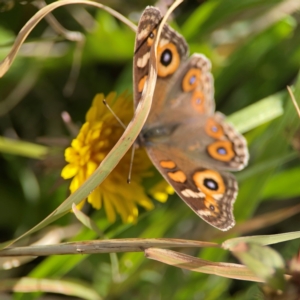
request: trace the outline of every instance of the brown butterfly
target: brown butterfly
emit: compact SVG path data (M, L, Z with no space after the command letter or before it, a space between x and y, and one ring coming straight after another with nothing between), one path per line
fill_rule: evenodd
M227 230L234 226L233 205L237 195L238 185L234 176L226 171L235 171L243 169L247 164L249 155L245 139L230 124L226 123L222 114L215 111L213 78L211 72L211 63L204 55L195 53L190 57L187 43L183 37L166 24L163 28L158 47L158 76L151 111L140 135L140 139L154 165L190 208L205 221L221 230ZM136 107L141 97L148 75L150 52L159 25L162 19L160 11L153 7L146 7L139 22L136 36L134 62L134 99Z

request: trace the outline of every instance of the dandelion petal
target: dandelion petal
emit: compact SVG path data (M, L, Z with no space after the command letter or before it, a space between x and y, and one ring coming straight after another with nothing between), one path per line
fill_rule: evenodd
M78 166L73 164L69 164L67 165L63 168L61 172L61 176L65 179L70 179L70 178L75 176L78 172Z

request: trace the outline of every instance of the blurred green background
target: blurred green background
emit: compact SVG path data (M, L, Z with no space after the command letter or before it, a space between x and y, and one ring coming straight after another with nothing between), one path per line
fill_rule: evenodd
M89 212L92 218L109 238L125 238L134 237L149 238L168 237L220 242L234 235L273 234L299 230L300 226L299 216L300 174L299 157L300 143L299 121L286 90L286 86L296 84L300 61L300 2L296 0L214 0L210 1L186 1L175 11L171 25L185 37L190 47L190 52L204 53L212 62L212 69L215 79L215 96L218 110L228 115L268 97L279 100L284 108L284 115L244 133L249 143L250 163L246 169L236 174L240 188L234 212L238 224L235 232L221 233L200 220L175 194L164 204L155 203L157 208L150 212L142 212L136 225L124 225L119 221L112 225L108 223L102 210ZM57 35L44 19L33 31L9 71L0 81L0 135L8 138L45 144L54 149L53 155L45 160L37 160L7 152L0 153L0 241L3 242L18 236L35 225L55 209L68 196L68 185L60 177L60 171L64 165L63 150L70 142L70 135L60 115L65 110L80 127L95 94L116 91L132 90L132 61L135 33L105 12L80 5L74 5L55 10L54 16L67 29L84 33L86 40L83 51L82 63L73 94L67 95L63 92L71 71L76 45ZM0 271L0 279L27 276L41 278L70 279L79 280L86 284L104 299L253 299L260 296L259 287L254 283L230 280L212 275L205 275L179 269L146 259L142 253L117 254L118 263L111 264L110 255L97 255L57 256L36 259L19 267ZM18 32L38 9L32 1L1 0L0 5L0 60L7 55ZM115 9L136 23L146 5L165 6L168 1L151 2L114 0L100 2ZM86 240L98 237L87 229L68 226L79 222L70 213L54 224L69 229L66 240ZM213 261L237 262L224 251L213 249L181 249L179 251ZM297 253L300 242L296 240L274 246L287 262ZM14 294L15 299L44 299L42 294ZM57 293L54 299L70 299ZM296 87L295 95L300 97L300 89ZM255 119L255 115L249 115L249 119Z

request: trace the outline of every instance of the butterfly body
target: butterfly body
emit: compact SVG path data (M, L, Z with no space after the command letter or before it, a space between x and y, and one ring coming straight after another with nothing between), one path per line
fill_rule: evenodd
M227 172L240 170L247 164L248 156L246 141L230 124L225 122L224 117L221 113L215 111L213 78L211 74L211 63L204 55L196 53L189 57L187 44L183 37L167 25L164 25L158 47L157 63L158 75L151 110L140 136L140 141L145 147L150 158L155 166L190 208L204 220L221 230L227 230L234 226L233 205L237 194L238 186L234 176ZM162 18L159 10L153 7L147 7L139 22L136 40L134 62L134 99L136 107L140 99L147 81L151 47L153 45L158 26Z

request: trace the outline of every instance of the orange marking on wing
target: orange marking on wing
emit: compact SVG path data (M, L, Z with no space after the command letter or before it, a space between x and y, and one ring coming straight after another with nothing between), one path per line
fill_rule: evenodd
M160 161L160 166L167 169L172 169L176 167L176 164L172 161Z
M180 64L180 56L175 45L172 43L168 43L166 44L158 47L157 51L158 61L158 76L161 77L165 77L174 73L178 68Z
M209 155L217 160L221 161L228 162L235 156L235 154L232 148L232 143L229 141L216 141L208 146L207 149Z
M193 174L193 180L196 186L204 193L208 196L212 196L215 194L224 194L225 190L225 184L222 177L218 172L211 170L204 170L202 171L198 171Z
M138 84L138 92L142 93L140 92L142 92L146 81L148 76L146 74L145 76L141 78Z
M185 174L183 174L185 173L181 171L178 171L174 172L169 172L167 173L170 179L171 178L173 181L183 183L187 180L185 179L187 179Z
M151 47L154 41L154 39L157 33L157 31L155 28L152 32L152 36L150 32L150 34L148 38L147 39L147 44L150 48Z
M212 197L208 196L206 196L206 198L204 200L204 204L209 211L214 215L219 213L219 208L218 204Z
M204 103L205 105L205 99L204 94L200 91L195 91L192 96L191 102L194 109L200 113L204 113L205 112L205 108Z
M196 142L191 145L188 146L188 150L191 151L195 151L199 149L200 149L201 145L197 140Z
M182 88L184 92L189 92L195 89L199 84L200 79L201 75L201 71L200 70L195 68L192 68L188 70L184 77L182 81Z
M206 123L205 128L206 133L210 136L216 139L219 139L224 136L224 132L222 126L213 119L214 118L209 118Z

